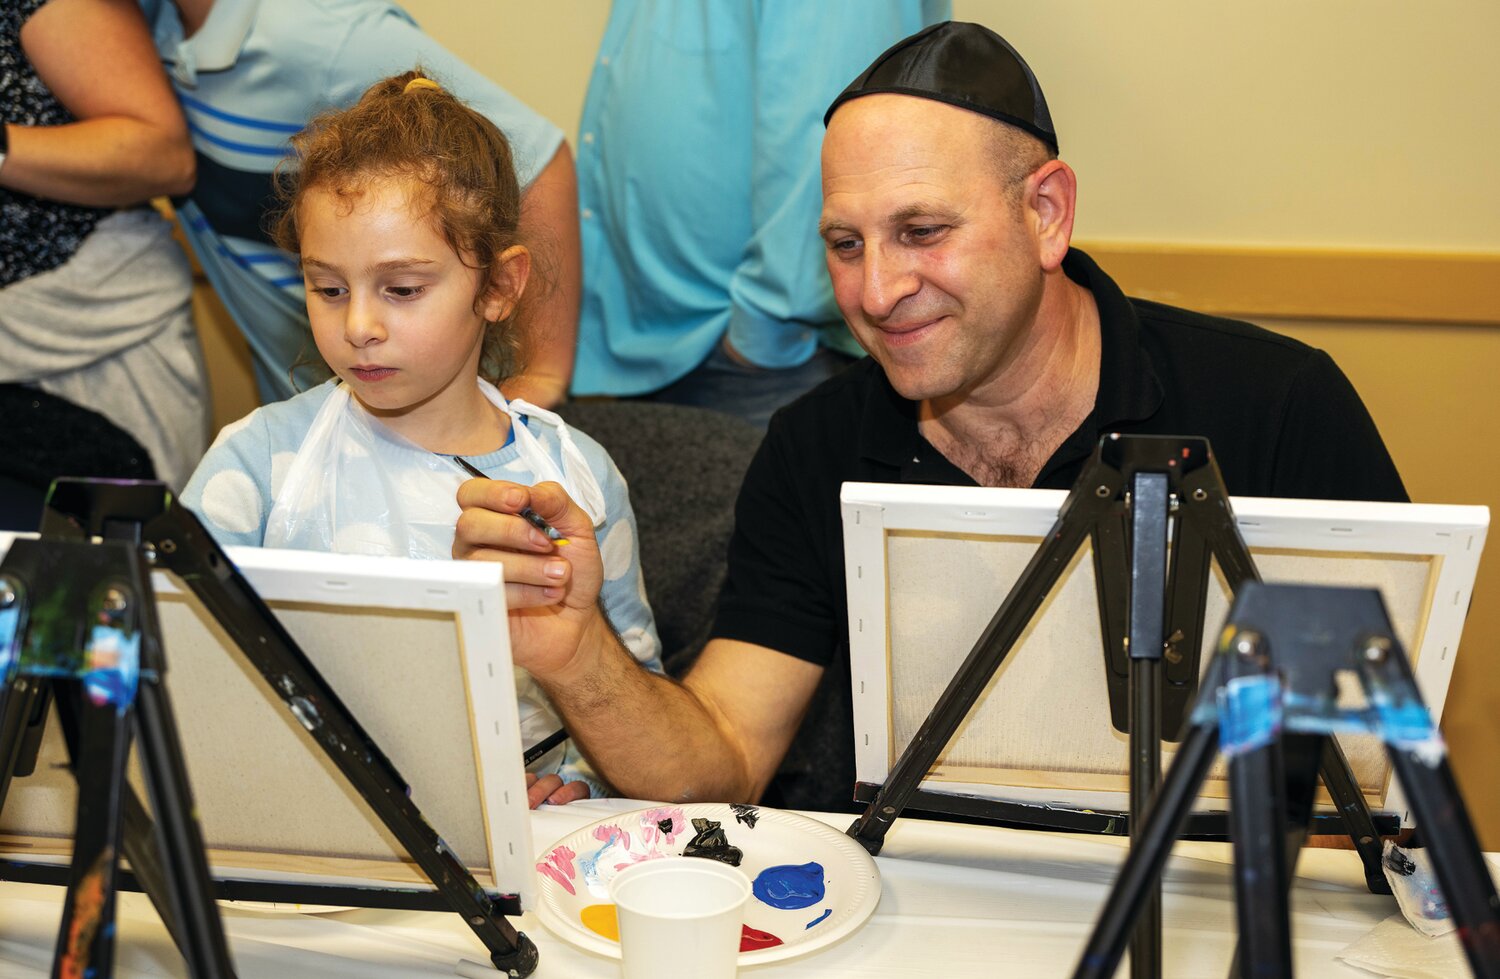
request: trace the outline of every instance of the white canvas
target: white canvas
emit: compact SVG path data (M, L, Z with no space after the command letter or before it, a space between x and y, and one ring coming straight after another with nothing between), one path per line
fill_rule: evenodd
M363 557L288 550L229 548L227 553L411 787L411 796L433 828L486 887L520 895L524 908L535 901L535 879L501 565ZM153 572L168 666L166 679L215 876L326 882L423 881L401 848L292 714L175 575ZM50 722L35 775L14 781L0 820L0 850L19 837L65 842L71 837L76 793L55 718ZM140 791L139 771L132 758L132 779ZM0 535L0 554L11 543Z
M849 600L857 779L882 782L1056 519L1065 491L848 483L842 493ZM1127 736L1111 727L1090 550L1085 543L922 786L926 790L1082 808L1126 809ZM1440 717L1488 521L1486 508L1234 498L1235 518L1264 580L1372 586L1380 589L1433 716ZM1339 738L1370 805L1408 815L1379 739L1365 735ZM1229 606L1229 591L1215 565L1205 614L1204 665ZM1226 792L1222 762L1208 778L1200 808L1223 808Z

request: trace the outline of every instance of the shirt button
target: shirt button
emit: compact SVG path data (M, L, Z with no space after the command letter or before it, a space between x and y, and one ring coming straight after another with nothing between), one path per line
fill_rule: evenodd
M585 221L593 218L593 211L589 208L583 208L581 212L581 216Z
M605 66L609 65L611 60L609 56L602 56L600 59L600 64Z
M587 132L582 135L582 141L586 144L592 144L595 138L593 132Z

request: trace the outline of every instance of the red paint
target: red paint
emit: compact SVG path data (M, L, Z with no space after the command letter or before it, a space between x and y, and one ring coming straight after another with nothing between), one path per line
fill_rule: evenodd
M782 945L782 940L778 937L769 933L752 928L747 925L742 925L742 934L740 946L740 952L752 951Z

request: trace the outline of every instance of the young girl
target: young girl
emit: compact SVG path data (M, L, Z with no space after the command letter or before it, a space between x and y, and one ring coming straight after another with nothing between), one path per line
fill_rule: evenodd
M565 425L556 415L519 401L506 402L495 386L514 370L513 317L530 272L529 252L515 237L521 199L507 141L493 124L416 71L372 85L353 108L319 117L292 140L298 167L280 181L286 208L275 230L279 245L300 256L314 341L337 379L283 402L268 405L224 429L181 495L220 543L448 559L459 511L455 495L472 466L490 477L523 483L557 481L594 521L606 576L602 595L621 638L640 663L659 671L658 642L640 577L634 523L624 481L602 448ZM524 744L533 744L561 725L536 682L517 670ZM570 743L532 763L531 772L584 781L596 795L603 793ZM559 789L558 800L578 797L579 787Z

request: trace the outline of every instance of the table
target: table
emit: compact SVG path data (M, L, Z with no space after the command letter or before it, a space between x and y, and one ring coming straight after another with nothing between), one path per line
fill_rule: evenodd
M882 897L872 919L849 939L809 956L741 971L756 979L861 977L1070 976L1125 851L1124 840L902 819L891 830L878 863L883 879ZM455 914L360 909L318 915L260 912L224 906L223 917L241 979L318 979L322 977L452 977L459 959L485 960L483 947ZM1295 967L1307 977L1370 977L1333 957L1397 910L1393 898L1368 894L1358 858L1351 850L1304 850L1291 902ZM1228 844L1179 842L1164 876L1164 974L1169 977L1225 977L1235 940L1233 888ZM0 883L0 977L48 976L63 892L58 886ZM180 976L187 972L144 894L120 894L117 976ZM541 950L537 979L618 979L618 963L567 946L529 913L517 922ZM540 854L556 840L597 819L646 804L613 798L545 808L533 814L533 843ZM849 815L808 813L842 830L853 820Z

